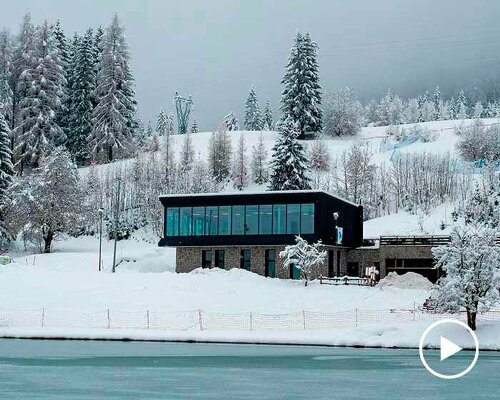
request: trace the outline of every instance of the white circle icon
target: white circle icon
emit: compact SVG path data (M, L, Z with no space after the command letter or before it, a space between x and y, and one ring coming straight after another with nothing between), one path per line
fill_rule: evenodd
M434 376L444 379L456 379L463 376L472 370L478 360L479 352L479 343L477 337L470 327L461 321L450 319L443 319L432 324L425 330L420 339L419 348L419 353L421 361L425 368ZM469 366L466 369L459 373L448 375L440 373L430 367L424 356L424 343L426 338L431 331L437 327L445 324L453 324L458 325L466 330L473 339L475 350L473 359ZM456 354L462 350L462 348L450 340L443 336L440 336L440 360L441 362Z

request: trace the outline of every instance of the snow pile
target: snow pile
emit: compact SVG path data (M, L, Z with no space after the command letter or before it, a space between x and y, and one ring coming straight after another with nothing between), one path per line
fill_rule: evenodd
M382 287L394 287L402 289L415 289L426 290L432 287L432 283L426 278L416 273L412 272L408 272L404 274L400 275L395 272L390 272L385 278L381 279L377 286Z

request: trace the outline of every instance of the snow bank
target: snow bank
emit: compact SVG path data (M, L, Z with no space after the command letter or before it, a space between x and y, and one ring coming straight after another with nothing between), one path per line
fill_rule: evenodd
M408 272L404 274L400 275L395 272L390 272L385 278L381 279L377 286L380 288L389 287L394 287L402 289L413 289L428 290L433 286L431 282L426 278L416 273L412 272Z
M228 343L313 345L399 348L418 348L420 338L424 331L433 322L425 321L372 325L348 329L317 331L299 331L291 332L257 331L238 332L232 331L154 331L150 330L96 329L42 328L12 328L0 327L0 338L60 339L123 340L199 342ZM476 332L481 350L500 350L500 322L486 322L480 323ZM470 338L467 332L460 327L448 326L447 335L453 335L454 343L466 349L470 349ZM439 348L439 335L435 335L426 342L426 348Z

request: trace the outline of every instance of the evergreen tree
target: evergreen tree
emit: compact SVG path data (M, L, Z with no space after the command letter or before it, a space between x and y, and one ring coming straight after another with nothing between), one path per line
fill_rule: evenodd
M232 174L233 185L235 189L242 190L247 187L249 182L247 162L246 146L245 139L242 132L239 139L238 144L233 161Z
M35 168L39 167L41 161L53 147L64 144L66 137L62 129L57 123L56 116L61 107L62 89L65 82L60 54L53 31L46 20L37 32L37 54L38 62L36 67L28 73L33 77L28 96L20 101L19 106L22 122L20 126L22 133L20 134L18 146L23 164Z
M458 97L457 102L457 109L458 111L456 117L459 119L467 119L468 117L468 104L467 99L463 91L464 90L461 90Z
M269 131L273 129L273 116L271 107L269 101L266 101L266 104L264 109L263 118L263 130L265 130Z
M96 97L98 103L93 112L93 128L90 138L92 153L97 154L105 152L107 162L112 161L114 157L113 150L118 149L124 149L138 127L135 118L135 104L133 86L133 80L129 66L129 58L128 47L123 33L123 29L119 22L118 17L115 15L102 40L102 49L99 60L99 71L97 77Z
M31 21L31 17L28 12L24 17L17 39L13 54L13 68L11 78L11 87L13 91L12 106L12 117L10 122L11 134L11 149L17 148L17 139L24 132L23 123L24 118L21 114L20 103L25 100L32 88L32 83L34 79L33 74L38 64L38 60L36 52L36 48L35 27ZM13 152L13 161L17 161L17 152Z
M317 44L311 40L309 34L303 35L298 31L288 61L286 68L286 72L281 82L285 87L282 93L281 105L281 109L284 119L290 118L292 122L297 125L299 132L299 138L304 138L306 134L318 132L322 131L323 123L322 112L321 108L322 100L321 87L319 83L319 78L317 56Z
M180 170L181 174L191 170L193 166L194 157L195 155L193 146L192 141L192 135L189 131L184 137L182 146L179 157Z
M253 84L248 95L245 105L245 111L244 126L246 130L253 131L262 130L262 120L261 113L257 98Z
M12 102L13 93L10 84L11 84L12 64L12 54L11 39L7 30L3 30L0 34L0 113L4 115L8 123L12 117Z
M199 131L198 125L196 120L193 120L193 122L191 126L191 133L198 133ZM173 118L172 120L172 128L173 126Z
M271 165L272 170L269 187L270 190L295 190L310 189L310 180L307 174L308 163L303 146L298 140L299 130L290 119L286 119L280 126L280 135L273 149Z
M7 231L4 211L6 204L6 190L12 182L12 178L14 174L14 169L12 163L12 154L10 146L10 130L2 113L0 113L0 243L6 239L10 239L10 236Z
M61 103L56 116L56 122L63 130L67 136L68 131L69 121L68 92L69 88L68 83L67 71L69 66L69 57L68 48L65 35L60 24L58 19L52 29L56 45L58 49L61 60L61 65L64 78L66 83L62 88Z
M252 161L251 165L253 182L262 185L267 182L269 178L267 160L268 156L267 151L265 147L263 138L263 134L261 131L257 144L253 146L252 157Z
M164 110L160 110L157 120L156 130L159 136L164 136L169 135L168 128L167 116Z
M441 118L441 112L440 114L441 109L441 105L442 101L441 94L439 86L436 86L436 87L433 94L433 100L434 108L435 112L434 117L435 120L440 120Z
M92 117L94 102L94 98L96 75L96 70L94 54L94 41L93 32L90 28L81 39L74 41L75 49L72 50L72 62L73 66L70 93L70 115L68 123L68 138L67 147L77 163L82 166L90 157L89 148L87 141L92 132L93 126Z
M225 126L228 131L238 131L239 129L239 124L237 119L234 113L232 111L227 115L225 116L223 122Z

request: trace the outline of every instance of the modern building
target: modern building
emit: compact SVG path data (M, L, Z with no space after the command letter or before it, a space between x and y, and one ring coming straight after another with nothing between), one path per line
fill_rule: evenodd
M362 207L353 203L320 191L281 191L256 193L226 194L174 195L161 196L160 200L164 207L164 235L159 246L176 246L176 271L187 272L197 268L243 268L269 277L298 278L298 272L293 268L287 271L283 267L283 261L279 256L285 245L295 243L295 236L300 235L309 242L322 241L328 253L328 261L313 272L312 277L340 275L345 268L347 250L361 246L363 234Z
M279 253L299 235L311 243L321 240L328 255L324 265L317 266L311 275L312 280L319 276L363 276L366 267L374 265L379 269L381 278L391 271L402 273L410 271L419 273L436 282L440 272L434 268L431 247L448 242L449 238L438 236L400 237L383 237L363 241L363 210L361 206L321 191L279 191L253 193L219 194L166 195L159 198L164 208L164 232L158 246L176 246L176 272L189 272L197 268L242 268L265 276L298 279L300 273L294 268L284 269Z

